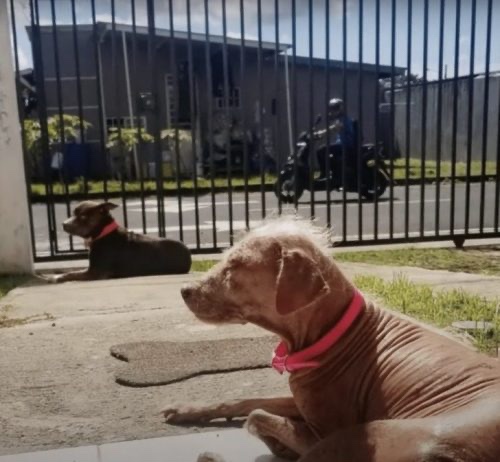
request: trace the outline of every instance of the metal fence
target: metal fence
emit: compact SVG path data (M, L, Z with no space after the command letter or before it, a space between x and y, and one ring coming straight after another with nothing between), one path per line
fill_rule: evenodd
M9 0L19 101L36 260L77 258L85 252L84 247L63 232L61 224L79 200L111 200L121 205L121 222L131 230L182 239L195 252L212 252L231 245L237 233L255 226L267 217L289 212L316 219L318 225L332 227L340 245L452 239L458 244L465 239L499 236L500 171L500 72L500 37L491 24L500 22L500 4L491 0L273 0L112 0L22 1ZM331 98L342 98L346 114L337 120L327 104ZM324 162L325 180L317 179L318 162ZM302 134L326 129L322 139ZM317 113L324 114L317 125Z

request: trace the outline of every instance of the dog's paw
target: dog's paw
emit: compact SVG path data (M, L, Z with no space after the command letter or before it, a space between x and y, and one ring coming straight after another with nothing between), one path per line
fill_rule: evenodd
M54 275L36 274L35 277L39 280L49 284L58 282L57 279L58 276Z
M259 436L259 425L267 422L271 419L275 419L273 418L277 417L265 411L260 409L256 409L250 413L244 425L244 427L248 432L254 436Z
M161 414L165 417L165 421L169 423L203 423L208 422L212 419L211 412L207 411L206 409L183 405L171 405L162 409Z
M47 282L54 284L60 283L63 282L62 275L51 275L49 281Z
M212 453L208 452L204 452L198 456L197 462L224 462L223 458L217 454Z

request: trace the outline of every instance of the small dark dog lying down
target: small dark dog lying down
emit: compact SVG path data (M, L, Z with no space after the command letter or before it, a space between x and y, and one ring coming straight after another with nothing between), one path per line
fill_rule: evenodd
M346 278L332 260L330 253L303 222L298 224L277 221L252 232L230 251L223 260L199 281L183 288L182 295L188 307L200 320L210 323L253 323L281 336L283 342L276 348L272 366L280 372L289 371L290 396L278 398L246 399L211 405L169 405L162 411L169 423L205 423L215 419L245 417L248 430L265 442L275 455L302 462L500 462L500 365L498 361L478 353L448 335L398 314L377 307L365 299ZM207 454L198 461L221 460Z
M70 234L84 238L89 249L89 266L86 270L67 273L53 278L52 282L78 281L167 274L183 274L189 272L191 265L191 255L189 249L180 241L169 239L157 238L133 233L118 225L109 212L119 206L110 202L100 203L89 201L83 201L75 209L73 215L63 223L64 230Z

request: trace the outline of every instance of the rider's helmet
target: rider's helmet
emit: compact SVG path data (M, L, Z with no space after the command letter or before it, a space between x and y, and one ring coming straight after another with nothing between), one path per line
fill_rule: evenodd
M338 117L343 114L344 110L344 103L342 99L338 98L333 98L329 101L328 105L328 109L330 117Z

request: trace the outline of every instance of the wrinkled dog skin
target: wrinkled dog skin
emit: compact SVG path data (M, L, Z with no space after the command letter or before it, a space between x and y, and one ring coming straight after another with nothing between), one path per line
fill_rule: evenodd
M293 372L290 376L291 397L238 400L213 406L169 405L162 411L168 423L205 423L214 419L247 417L246 428L266 443L273 453L287 459L305 462L427 462L435 461L494 462L500 461L500 367L497 361L479 354L443 333L365 302L360 316L336 344L318 358L321 366ZM268 224L250 233L226 255L224 260L197 282L182 289L182 295L188 307L200 320L211 323L253 323L281 336L292 353L313 344L335 325L352 299L355 288L342 274L312 230L306 224L286 220Z
M167 274L183 274L189 272L191 265L191 256L187 247L181 242L176 240L159 238L133 233L120 226L115 225L114 220L109 212L119 206L109 202L100 203L89 201L84 201L75 208L72 216L63 223L63 229L70 234L85 239L89 252L89 266L86 270L67 273L53 278L50 282L78 281ZM106 232L108 226L117 226Z

